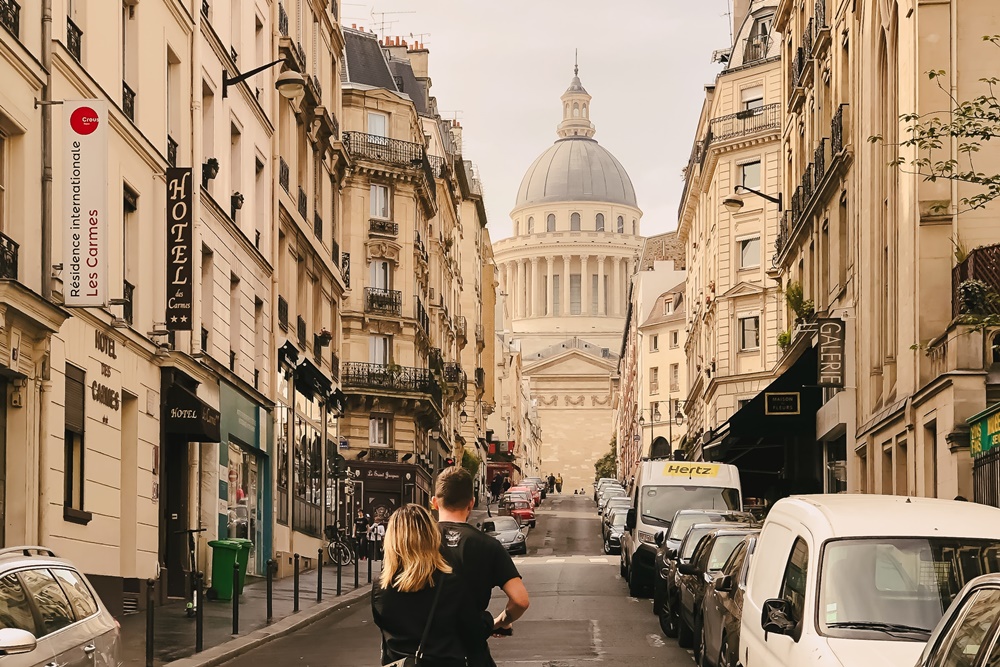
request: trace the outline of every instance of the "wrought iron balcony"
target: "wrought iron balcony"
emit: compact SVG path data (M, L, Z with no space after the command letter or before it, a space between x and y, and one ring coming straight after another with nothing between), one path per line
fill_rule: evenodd
M303 64L306 63L306 52L304 47L301 42L297 42L296 46L299 56L300 60Z
M178 142L168 135L167 138L167 162L172 167L177 167Z
M123 299L125 302L123 306L123 319L130 325L134 323L134 310L133 306L135 286L128 281L126 279L123 283Z
M279 32L281 36L287 37L289 33L289 17L283 5L279 3L278 10L278 24Z
M201 9L202 14L205 18L209 18L210 8L209 0L202 0Z
M399 140L381 136L354 132L343 132L343 142L348 152L356 158L383 162L403 167L416 167L427 161L423 145L417 143Z
M82 43L83 31L74 23L70 17L67 17L67 41L66 46L78 63L82 61Z
M428 160L431 167L432 174L437 178L447 178L447 169L448 163L443 157L435 156L428 156Z
M485 344L485 332L483 324L477 324L475 328L475 337L477 344Z
M306 349L307 338L306 327L306 323L303 317L300 314L297 318L297 338L299 346L302 350Z
M825 153L827 140L822 137L814 153L813 167L815 182L817 189L820 185L826 172L826 157Z
M19 29L20 5L14 0L0 0L0 23L10 32L19 39Z
M430 335L430 322L429 317L419 297L416 300L416 313L415 318L420 329L428 336Z
M455 319L455 323L456 333L457 337L463 340L467 340L467 320L465 316L457 316Z
M323 237L324 228L323 219L318 211L314 211L314 234L316 238L322 241Z
M341 271L344 283L347 288L350 288L351 280L351 270L350 252L341 252Z
M971 250L966 258L952 269L952 317L970 312L969 304L963 303L959 289L963 282L970 280L976 280L985 283L993 292L1000 292L1000 243L995 245L979 247ZM1000 314L1000 304L988 302L984 299L983 307L984 311L976 314Z
M401 316L402 306L401 291L369 287L365 289L365 312L393 316Z
M289 166L283 157L279 157L279 184L290 196L290 171Z
M341 384L346 389L363 389L407 393L413 392L429 394L440 410L441 403L441 388L428 369L358 362L344 362L341 369Z
M395 237L398 235L398 224L392 221L378 218L371 218L369 221L369 229L370 233Z
M305 192L301 186L298 188L298 192L297 205L298 211L303 218L307 218L307 202L308 204L307 196Z
M433 347L428 352L428 364L430 368L434 369L443 367L443 360L441 348Z
M831 151L833 156L839 155L843 148L843 115L844 105L840 105L832 118L831 127Z
M331 375L332 379L336 382L340 382L340 375L341 363L339 358L335 351L331 351Z
M484 389L486 380L485 375L485 369L481 367L475 368L475 382L478 388Z
M746 110L710 120L710 142L716 142L771 131L776 131L780 129L782 115L780 102ZM698 156L699 162L702 157L700 153Z
M817 0L815 4L815 13L814 11L816 31L818 31L828 27L826 20L826 0Z
M456 362L447 362L444 364L443 375L444 382L449 385L463 385L466 381L466 376L460 364Z
M810 19L804 32L802 41L803 45L803 51L806 61L812 60L813 54L814 20Z
M790 78L793 90L799 87L805 67L806 61L805 53L802 47L795 48L794 56L789 64L791 68L790 74Z
M770 35L757 35L744 40L743 59L743 64L746 65L766 58L771 46Z
M18 273L19 244L8 236L0 232L0 279L18 280Z
M331 242L332 250L331 255L333 264L338 268L340 267L340 248L339 244L334 237Z
M136 94L125 81L123 81L122 106L123 111L128 118L134 122L135 120L135 100Z
M282 296L278 296L278 317L279 325L283 331L287 331L289 323L289 309L287 300Z

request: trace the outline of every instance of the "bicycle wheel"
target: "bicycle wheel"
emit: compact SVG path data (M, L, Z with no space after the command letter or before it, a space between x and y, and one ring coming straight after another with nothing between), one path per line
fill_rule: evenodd
M349 565L353 560L353 554L350 548L344 542L338 542L336 545L336 556L333 557L333 561L343 566Z

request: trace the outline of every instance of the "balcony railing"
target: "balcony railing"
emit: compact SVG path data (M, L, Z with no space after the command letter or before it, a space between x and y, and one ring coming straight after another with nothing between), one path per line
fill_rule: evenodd
M449 385L463 385L466 381L466 376L460 364L456 362L447 362L444 364L443 375L444 382Z
M18 273L19 244L8 236L0 232L0 279L18 280Z
M122 99L122 109L125 114L130 120L135 121L135 100L136 94L124 80L122 83L123 88Z
M465 316L459 316L455 318L456 335L463 340L467 340L467 320Z
M814 153L813 168L816 188L818 189L826 172L826 158L825 154L826 146L826 139L822 137Z
M340 373L341 363L339 358L335 351L331 351L331 376L335 383L340 381Z
M744 39L743 60L743 64L746 65L766 58L771 46L770 35L758 35Z
M414 249L418 252L422 259L426 262L429 258L429 256L419 231L415 235Z
M134 323L134 310L133 306L135 286L128 281L126 279L123 283L123 298L124 302L123 307L123 319L130 325Z
M485 343L485 332L483 324L477 324L475 328L475 334L476 342L481 344Z
M346 287L350 289L351 279L351 275L350 268L351 270L350 253L348 252L341 252L341 271L343 280Z
M814 14L815 20L815 27L817 31L821 30L828 27L826 20L826 0L817 0L815 4L815 10Z
M418 297L416 300L416 313L415 318L419 327L426 335L430 336L430 319L422 302Z
M304 47L301 42L297 42L296 46L299 56L301 62L306 64L306 52Z
M167 162L172 167L177 167L178 142L168 135L167 140Z
M306 349L307 334L306 331L306 323L303 317L300 314L297 318L297 338L300 348L304 350Z
M715 142L780 129L782 115L780 103L775 103L712 119L710 123L711 142Z
M397 316L401 316L402 308L401 291L369 287L365 289L365 311L369 313L374 313L382 315Z
M443 360L441 348L433 347L428 352L428 364L430 368L439 368L443 366Z
M284 297L280 296L278 298L278 317L279 325L282 330L287 331L289 322L289 310L287 301Z
M343 132L343 142L348 152L354 157L383 162L405 167L411 167L420 166L425 160L424 148L421 144L374 135L355 132Z
M794 56L790 64L791 69L790 76L792 87L794 89L799 87L802 75L804 71L806 60L804 50L802 47L797 47Z
M831 122L831 151L833 156L839 155L843 148L843 113L844 105L840 105L835 113Z
M323 238L324 226L323 220L321 216L318 211L314 211L314 234L316 238L322 241Z
M812 60L813 54L814 22L811 18L810 19L804 32L802 40L803 47L803 51L806 61Z
M301 186L298 189L297 205L298 211L303 218L307 218L307 196L305 192Z
M341 384L346 389L358 389L381 390L392 392L413 392L429 394L439 408L441 404L441 390L429 369L358 362L344 362L341 369Z
M282 3L278 5L278 26L280 35L287 37L289 33L289 17Z
M290 194L290 171L289 166L283 157L279 157L279 183L286 193Z
M371 218L369 221L369 229L370 233L390 236L394 237L398 235L398 224L395 222L378 218Z
M485 369L480 367L475 369L475 382L477 386L481 389L485 389Z
M333 264L338 268L340 267L340 248L339 244L335 238L331 240L332 251L331 252L331 256Z
M70 17L67 17L67 48L73 56L78 62L82 62L82 43L83 31L74 23Z
M19 38L19 31L20 5L14 0L0 0L0 23L17 38Z
M985 283L995 292L1000 292L1000 244L972 249L964 260L952 269L952 316L957 317L970 311L963 302L959 289L962 283L968 280L976 280ZM982 304L984 311L976 314L1000 314L1000 304L987 302Z
M445 178L447 174L447 162L443 157L435 156L428 156L428 160L430 164L432 173L437 178Z
M209 18L210 9L210 5L209 0L202 0L201 7L201 13L205 18Z

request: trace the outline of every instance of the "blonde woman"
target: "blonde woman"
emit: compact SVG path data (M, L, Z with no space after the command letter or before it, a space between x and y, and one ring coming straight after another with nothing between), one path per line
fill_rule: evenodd
M441 542L440 533L429 511L419 505L409 504L395 511L389 518L384 541L384 560L381 575L373 586L372 605L374 620L382 633L382 666L415 657L418 667L466 667L471 649L481 645L492 633L494 622L491 614L477 610L440 552Z

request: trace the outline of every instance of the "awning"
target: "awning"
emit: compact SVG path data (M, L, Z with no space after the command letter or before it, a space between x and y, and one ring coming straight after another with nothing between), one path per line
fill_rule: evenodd
M303 359L295 369L295 390L300 393L312 399L325 400L330 394L333 382L314 364L308 359Z
M167 435L184 437L187 442L220 442L220 412L200 399L193 393L179 385L174 384L170 386L167 392L163 418Z

